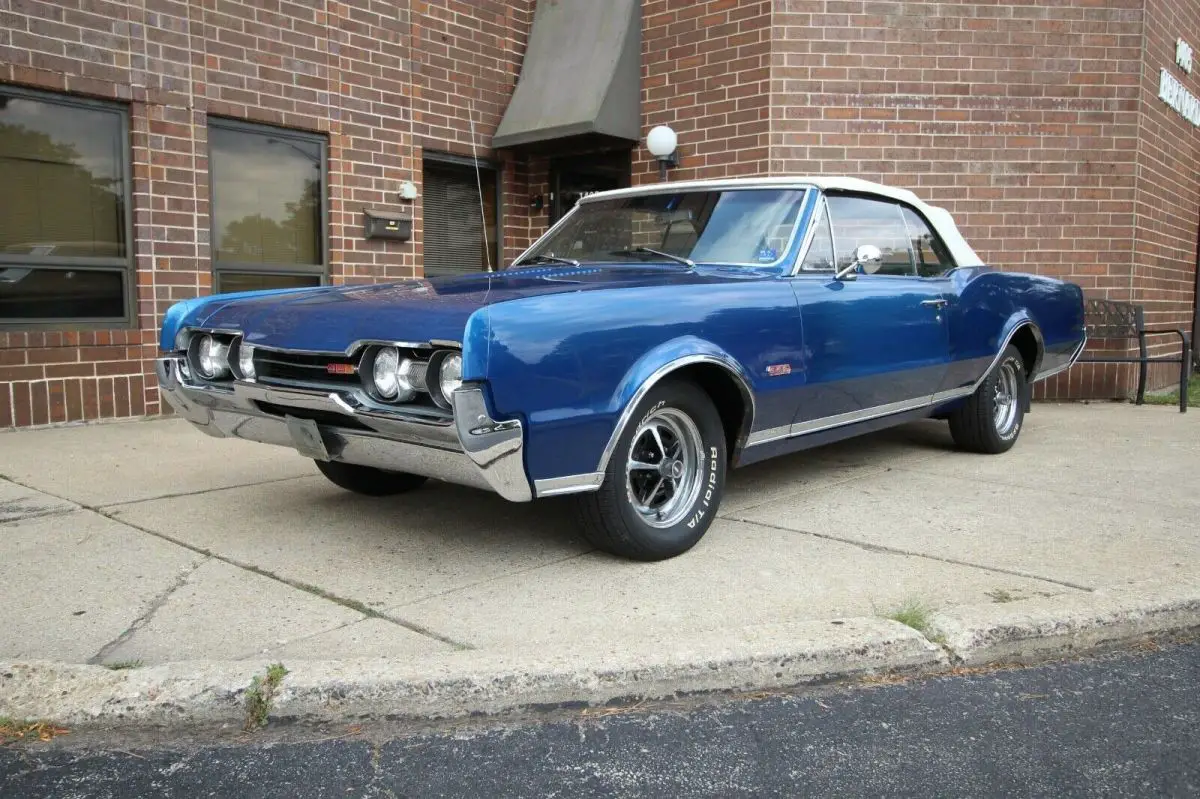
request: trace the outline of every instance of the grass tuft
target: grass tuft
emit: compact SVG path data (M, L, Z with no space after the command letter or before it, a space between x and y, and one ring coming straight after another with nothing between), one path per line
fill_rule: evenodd
M1144 400L1146 404L1155 405L1173 405L1177 406L1180 398L1178 388L1172 391L1165 393L1149 393L1145 396ZM1200 372L1191 377L1188 384L1188 388L1189 404L1194 401L1200 401Z
M127 660L116 661L112 663L104 664L105 668L115 671L123 670L127 670L139 668L144 665L143 661L139 659Z
M255 676L246 692L246 715L244 727L245 731L252 731L265 726L273 703L274 696L284 677L288 674L288 670L280 663L269 665L265 677Z
M885 617L905 625L925 635L930 628L930 617L934 611L932 607L923 601L915 599L911 599L904 602L900 607Z
M997 589L985 593L994 603L1006 603L1016 601L1020 598L1015 594L1005 589Z
M42 742L47 742L58 736L69 734L69 730L47 721L17 720L4 716L0 716L0 745L26 740L36 740Z

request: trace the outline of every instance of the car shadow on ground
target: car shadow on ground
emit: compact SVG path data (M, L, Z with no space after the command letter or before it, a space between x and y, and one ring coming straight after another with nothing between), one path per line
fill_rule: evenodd
M550 497L530 503L513 503L489 492L431 480L419 490L389 497L373 498L354 495L327 484L306 492L305 504L290 509L316 521L356 518L354 537L372 539L372 546L389 549L382 539L389 539L392 545L428 546L435 549L451 546L476 550L475 557L496 556L516 550L548 556L577 554L592 549L582 535L573 497ZM945 424L928 420L776 458L731 471L727 488L728 509L750 506L759 500L864 474L954 450Z

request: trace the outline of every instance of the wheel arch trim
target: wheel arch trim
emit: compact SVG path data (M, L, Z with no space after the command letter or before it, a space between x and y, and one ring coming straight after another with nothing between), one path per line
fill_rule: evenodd
M719 352L697 352L673 358L657 367L643 380L625 403L599 460L595 473L601 474L605 472L622 434L631 420L638 405L653 388L669 376L683 369L699 365L711 365L722 369L734 382L742 395L744 406L743 418L734 449L740 451L752 427L756 411L755 396L749 379L745 371L737 361L727 354Z

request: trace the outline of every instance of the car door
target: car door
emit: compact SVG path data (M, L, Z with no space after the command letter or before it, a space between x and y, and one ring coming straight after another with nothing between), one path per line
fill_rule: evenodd
M942 277L921 275L905 215L900 203L873 196L827 193L809 248L791 284L799 305L806 349L805 379L793 424L814 423L836 416L838 423L852 423L929 403L945 377L949 360L948 328L943 310L948 302L949 281ZM872 244L883 253L882 265L874 274L857 273L849 279L835 280L835 272L854 263L857 248Z

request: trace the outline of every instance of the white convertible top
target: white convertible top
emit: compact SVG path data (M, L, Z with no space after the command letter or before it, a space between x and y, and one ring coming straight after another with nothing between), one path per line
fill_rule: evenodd
M581 198L581 203L625 197L660 193L666 191L691 191L757 188L803 188L814 187L821 190L844 191L876 195L911 205L923 214L945 244L960 267L982 266L983 262L961 235L950 213L943 208L925 203L911 191L852 177L838 176L780 176L684 181L669 183L657 183L593 193Z

